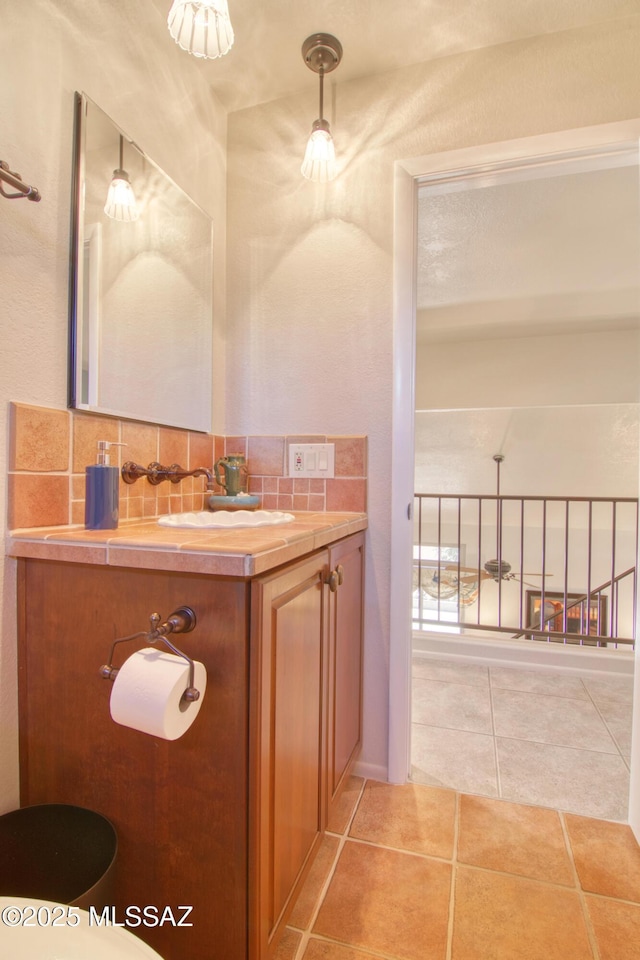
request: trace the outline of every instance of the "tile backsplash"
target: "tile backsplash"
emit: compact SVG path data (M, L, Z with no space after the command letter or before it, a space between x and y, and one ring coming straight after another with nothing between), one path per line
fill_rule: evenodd
M67 410L40 407L16 402L10 404L8 515L9 529L84 523L85 466L95 463L98 439L126 444L112 449L111 463L118 466L129 459L145 466L154 461L167 465L176 463L189 470L199 467L211 468L218 458L232 452L245 454L249 473L249 493L260 495L262 508L301 511L366 511L367 479L367 438L363 436L296 435L282 436L218 436ZM120 520L152 518L168 513L203 509L206 505L206 478L201 477L153 486L144 478L130 485L120 480ZM295 479L287 475L288 444L328 442L335 444L335 479Z

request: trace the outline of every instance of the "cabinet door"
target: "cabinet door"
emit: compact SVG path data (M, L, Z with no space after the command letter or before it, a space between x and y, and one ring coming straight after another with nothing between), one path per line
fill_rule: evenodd
M250 822L254 853L250 902L255 909L252 937L252 956L265 958L275 944L322 836L324 817L322 766L326 712L323 691L326 687L326 593L327 551L321 551L309 558L252 584L252 724L254 749L251 764L255 786L250 792L255 801Z
M330 617L329 644L328 724L327 787L329 806L337 796L361 745L362 701L363 587L364 559L364 534L357 534L331 546L329 559L330 575L329 609Z

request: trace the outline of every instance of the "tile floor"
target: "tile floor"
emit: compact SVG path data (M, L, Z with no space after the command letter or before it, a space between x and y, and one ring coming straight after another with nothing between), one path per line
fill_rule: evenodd
M633 678L589 678L525 669L413 657L412 781L476 794L545 806L587 816L620 821L627 820Z
M450 789L419 784L391 785L352 777L296 904L273 960L514 960L636 960L640 955L640 848L627 825L496 799L462 794Z

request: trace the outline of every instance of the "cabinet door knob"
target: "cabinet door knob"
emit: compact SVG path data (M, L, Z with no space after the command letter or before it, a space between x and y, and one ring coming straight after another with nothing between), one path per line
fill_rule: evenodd
M338 564L335 570L331 571L326 581L331 591L335 593L344 580L344 569L342 565Z
M336 570L332 570L326 582L328 584L330 591L334 593L337 591L339 583L339 576Z

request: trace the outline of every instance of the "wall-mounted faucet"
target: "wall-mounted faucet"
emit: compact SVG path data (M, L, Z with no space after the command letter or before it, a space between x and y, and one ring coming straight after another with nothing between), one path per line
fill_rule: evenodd
M150 484L157 485L167 480L175 484L179 483L183 478L190 477L207 476L207 490L214 491L215 481L213 471L203 467L199 467L191 471L184 470L178 463L167 467L155 462L150 463L146 468L131 461L127 461L122 465L121 472L123 481L128 484L132 484L142 477L146 477Z

